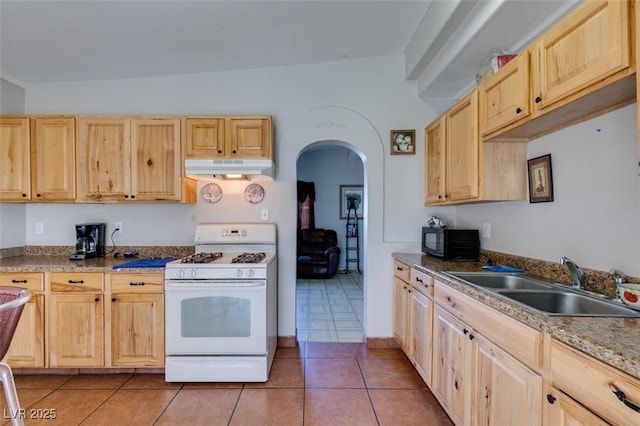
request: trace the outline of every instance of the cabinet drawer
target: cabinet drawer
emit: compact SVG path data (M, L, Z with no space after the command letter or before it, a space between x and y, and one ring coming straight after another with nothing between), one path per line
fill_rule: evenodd
M406 282L410 282L410 272L411 268L407 265L397 260L394 260L394 276L395 276Z
M38 272L29 272L25 273L0 273L0 285L5 286L19 287L26 288L32 291L43 291L43 274Z
M50 273L50 290L53 292L85 292L89 291L93 292L98 291L103 291L103 273Z
M412 287L424 295L431 298L433 297L433 293L434 281L433 277L427 274L417 270L411 267L410 274L410 283Z
M552 341L551 348L551 376L554 386L563 391L589 409L610 422L617 424L640 424L640 414L627 406L617 397L614 391L624 392L624 398L630 403L640 407L640 381L577 350L556 341Z
M130 292L143 293L163 293L164 274L143 274L115 273L110 275L110 287L112 293L123 292L132 293Z
M540 371L542 367L543 333L535 330L504 314L455 290L443 283L435 280L434 299L438 305L443 307L475 329L504 350L533 370Z

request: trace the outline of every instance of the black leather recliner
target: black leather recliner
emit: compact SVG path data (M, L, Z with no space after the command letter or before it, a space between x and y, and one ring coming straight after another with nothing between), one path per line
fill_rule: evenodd
M298 231L297 250L297 278L332 278L336 273L339 265L340 249L337 245L337 235L334 230L324 229L307 229Z

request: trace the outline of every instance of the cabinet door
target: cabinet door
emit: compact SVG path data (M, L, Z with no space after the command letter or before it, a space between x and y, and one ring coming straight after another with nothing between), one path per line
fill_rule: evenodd
M49 367L99 367L104 365L104 339L103 335L104 325L104 308L103 295L95 293L59 293L50 295L49 320Z
M433 362L432 391L456 425L463 425L468 417L465 412L469 402L468 391L472 379L468 365L470 358L470 344L468 339L469 329L466 325L436 305L434 311Z
M207 118L193 118L185 118L183 131L184 135L185 158L208 158L223 157L225 154L225 123L224 118L217 118L213 117Z
M128 200L131 195L130 136L130 129L129 120L118 117L80 117L78 123L79 130L78 155L78 200L83 201L95 201L99 202Z
M432 343L432 329L433 323L432 319L433 309L433 301L416 291L412 291L410 298L410 333L411 351L415 367L428 386L431 386Z
M499 425L520 425L537 426L541 424L542 414L541 415L542 377L533 372L495 345L475 332L474 359L473 367L470 372L473 372L474 380L471 397L471 419L478 425L494 424Z
M433 204L445 201L446 197L445 188L445 137L446 119L444 115L441 118L434 122L425 129L425 204Z
M111 344L112 352L111 357L112 366L164 366L164 294L142 294L113 294L111 300Z
M543 403L545 420L543 424L557 426L576 426L580 425L599 426L605 426L609 424L580 404L562 392L552 387L550 387L545 394L545 400Z
M44 367L44 295L40 294L32 294L30 300L25 304L17 327L4 361L12 367Z
M24 201L29 200L31 196L30 189L30 133L29 118L11 117L5 116L0 118L0 201Z
M471 94L462 100L447 112L446 131L446 146L445 150L446 162L446 190L448 201L453 201L479 198L479 167L480 149L478 129L478 93L475 89Z
M408 344L408 339L408 291L411 286L407 283L394 276L393 281L393 292L394 296L393 313L394 320L393 327L394 336L405 352L409 357L407 342Z
M230 118L228 122L228 133L227 137L229 149L228 156L240 158L271 158L271 126L270 119L266 118Z
M50 201L73 201L76 195L75 154L76 143L75 136L75 117L37 117L32 120L33 138L31 146L32 176L32 192L35 200Z
M131 126L131 149L132 155L131 166L132 186L131 199L143 201L170 200L180 200L181 190L181 160L180 119L176 118L156 119L133 119Z
M537 43L537 63L533 70L539 75L534 76L534 82L538 85L536 102L537 108L541 109L620 70L627 68L630 64L629 45L629 1L612 0L608 1L587 1L541 36Z
M525 51L508 63L495 74L488 78L480 88L479 99L480 126L483 135L487 135L529 115L529 53Z

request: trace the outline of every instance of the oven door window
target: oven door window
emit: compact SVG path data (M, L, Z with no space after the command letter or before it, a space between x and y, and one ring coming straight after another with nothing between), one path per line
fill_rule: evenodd
M185 299L181 301L181 336L188 338L244 337L249 337L251 333L251 302L248 298L223 296L204 296Z

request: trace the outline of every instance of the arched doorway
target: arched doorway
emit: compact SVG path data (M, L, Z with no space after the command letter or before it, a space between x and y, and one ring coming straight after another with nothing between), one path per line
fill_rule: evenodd
M345 213L346 203L343 199L347 190L364 195L364 171L362 159L349 145L339 141L320 141L309 145L302 151L297 161L298 188L313 188L313 206L314 229L297 230L299 255L296 285L296 325L298 341L321 342L364 342L364 295L361 262L364 258L365 245L361 243L359 228L363 215L363 208L359 209L357 215ZM333 257L339 249L338 270L327 270L326 266L330 259L320 254L327 253ZM318 245L317 236L324 236L330 246L334 240L338 250L332 247L323 252ZM310 258L306 254L312 254L314 266L310 267ZM300 205L307 206L309 199L306 197ZM301 215L305 219L309 212L303 210ZM312 241L307 240L308 236L314 236Z

